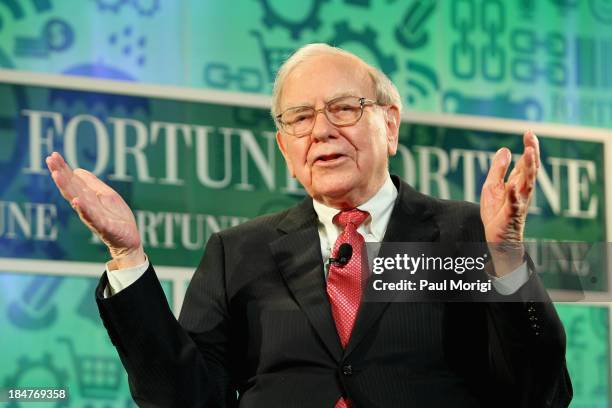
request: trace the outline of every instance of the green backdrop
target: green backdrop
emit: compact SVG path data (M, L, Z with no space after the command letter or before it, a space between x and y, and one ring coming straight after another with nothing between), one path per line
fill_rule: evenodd
M387 73L398 86L406 107L414 114L453 113L608 128L612 125L612 3L608 0L411 0L309 0L295 3L278 0L242 0L231 2L148 0L0 0L0 67L20 71L100 78L266 95L280 62L293 50L307 42L326 42L355 52ZM273 129L263 103L249 109L234 98L190 102L175 91L170 99L140 95L70 90L45 77L40 87L19 85L5 71L0 73L0 347L0 386L66 385L72 394L69 406L131 406L125 376L96 314L93 298L94 276L49 275L34 261L82 262L102 268L106 252L80 224L52 187L41 160L48 148L45 131L54 131L53 147L110 182L135 209L149 254L157 264L194 268L209 233L261 214L287 207L301 198L300 188L289 179L272 139ZM607 242L606 222L611 218L606 201L606 140L569 130L561 135L542 134L543 165L526 232L531 239ZM519 152L520 138L501 124L484 129L425 121L402 128L400 153L392 162L392 170L424 192L441 197L476 201L492 152L504 144ZM608 305L558 305L568 338L568 363L575 389L574 407L607 407L610 403L610 345ZM127 126L126 146L144 139L147 166L138 168L134 155L117 158L117 126ZM550 289L572 289L562 268L542 276ZM607 289L609 277L599 269L589 276L585 289L598 293ZM187 124L192 146L179 126L175 156L168 150L171 128L168 123ZM163 284L171 302L184 287L167 278ZM199 160L196 152L208 145L210 153ZM17 259L26 262L17 270L11 269ZM153 123L158 123L158 138L154 141Z

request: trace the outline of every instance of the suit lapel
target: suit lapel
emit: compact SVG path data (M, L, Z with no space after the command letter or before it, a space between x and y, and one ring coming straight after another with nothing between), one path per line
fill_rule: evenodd
M393 177L394 184L398 187L398 194L384 238L382 242L436 242L439 238L439 229L434 217L435 213L431 207L431 199L419 193L397 178ZM360 307L350 340L345 351L345 355L350 354L362 340L390 303L391 302L363 302ZM365 286L365 290L372 290L371 280L375 278L371 275Z
M312 204L312 200L307 197L301 205L291 210L277 228L285 234L270 244L270 249L285 282L297 302L306 315L318 335L335 360L339 361L342 355L342 348L333 319L329 302L326 293L323 264L317 227L317 219Z

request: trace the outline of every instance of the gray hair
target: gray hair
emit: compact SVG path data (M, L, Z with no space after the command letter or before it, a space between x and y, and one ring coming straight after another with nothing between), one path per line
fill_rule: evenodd
M285 81L291 72L300 64L313 57L324 55L335 55L342 56L354 59L362 63L371 79L375 89L376 101L383 105L396 105L401 114L402 107L401 98L396 87L391 81L383 72L367 63L357 56L345 50L322 43L314 43L305 45L294 52L282 65L278 71L275 80L273 88L271 113L276 122L276 117L280 113L280 98Z

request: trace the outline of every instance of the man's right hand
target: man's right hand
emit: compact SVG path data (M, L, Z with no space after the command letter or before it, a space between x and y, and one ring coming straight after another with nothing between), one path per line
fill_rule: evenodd
M46 162L55 183L63 196L71 205L78 214L84 224L94 232L107 246L118 270L139 265L146 261L140 237L133 213L120 195L90 172L79 168L73 171L66 163L59 153L55 152L46 158Z

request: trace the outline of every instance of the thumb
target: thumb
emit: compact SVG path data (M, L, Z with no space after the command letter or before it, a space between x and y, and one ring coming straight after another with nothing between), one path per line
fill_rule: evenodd
M485 182L485 186L492 186L504 181L505 175L509 167L511 160L511 155L510 150L505 147L503 147L497 151L494 157Z

